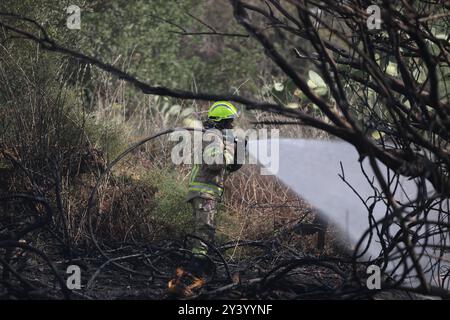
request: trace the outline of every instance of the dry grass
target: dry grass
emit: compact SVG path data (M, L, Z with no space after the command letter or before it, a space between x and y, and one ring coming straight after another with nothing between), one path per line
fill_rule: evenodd
M12 129L3 138L3 150L9 152L17 162L23 164L28 170L21 170L3 155L3 162L8 169L1 174L4 190L36 193L37 190L50 199L56 210L53 228L59 236L74 245L86 245L91 242L86 212L87 200L100 172L115 156L126 148L127 142L133 142L167 128L182 125L184 118L178 113L168 112L175 101L143 95L134 98L135 105L131 106L127 92L127 85L120 81L111 81L111 76L106 76L98 82L89 114L82 105L83 101L64 86L50 80L40 84L38 79L29 78L22 72L27 89L18 94L11 94L7 108ZM170 160L170 144L166 136L145 145L123 161L101 185L93 218L95 234L102 243L139 242L150 242L165 238L179 238L191 229L190 208L184 201L190 166L173 166ZM309 206L273 176L260 176L258 166L248 165L230 177L218 221L218 233L220 241L233 241L270 237L300 222L312 222L314 217ZM251 128L251 121L275 121L283 119L275 115L258 112L245 112L238 122L236 127ZM299 126L281 127L281 137L327 137L317 131ZM293 234L285 240L297 250L311 250L315 245L314 236L300 236ZM189 116L200 121L209 103L181 102L181 110L192 108L195 112ZM5 72L0 80L11 92L15 92ZM7 68L21 70L20 66L5 58ZM37 95L45 96L47 99L30 99ZM31 181L29 176L33 176L36 181ZM33 112L24 112L25 108Z
M261 240L276 237L285 245L298 252L320 253L317 247L317 234L308 235L288 231L297 224L316 222L314 212L309 205L273 176L261 176L257 165L246 165L240 172L233 175L227 183L223 209L219 217L218 228L222 241L236 242L246 240ZM330 250L330 245L326 245L325 251Z

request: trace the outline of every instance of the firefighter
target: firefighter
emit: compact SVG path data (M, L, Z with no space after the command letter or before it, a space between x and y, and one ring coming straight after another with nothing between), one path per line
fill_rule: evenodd
M203 158L201 164L194 164L190 178L187 200L192 205L194 217L194 236L199 238L192 238L190 242L190 248L193 254L191 259L185 268L177 268L176 275L169 283L169 292L179 295L186 296L192 295L194 291L202 286L208 273L212 270L207 255L209 250L207 243L213 243L215 235L215 219L218 204L222 199L225 181L229 174L237 170L243 165L237 162L238 139L232 135L233 122L239 115L238 111L234 105L226 101L217 101L209 108L207 120L202 124L205 130L203 134L202 149ZM204 239L206 243L200 240Z

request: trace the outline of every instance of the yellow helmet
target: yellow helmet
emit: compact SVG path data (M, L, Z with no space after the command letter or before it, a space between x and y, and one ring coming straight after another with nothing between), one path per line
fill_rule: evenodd
M208 112L208 118L213 121L218 122L227 119L233 119L239 116L239 113L237 109L234 105L227 101L216 101L210 108Z

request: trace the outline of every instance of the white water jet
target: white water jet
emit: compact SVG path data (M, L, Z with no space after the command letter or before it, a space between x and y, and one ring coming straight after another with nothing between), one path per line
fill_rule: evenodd
M365 205L349 185L355 189L369 207L373 202L374 190L368 180L373 181L373 185L381 191L380 187L368 159L358 162L359 156L355 148L347 142L336 140L331 141L323 140L288 139L279 139L279 153L272 153L271 157L279 156L279 169L271 172L301 197L311 204L319 213L322 217L337 228L346 239L354 246L369 227L369 216ZM399 180L401 187L391 191L398 202L406 203L417 197L418 189L416 181L400 175ZM270 159L260 156L257 151L274 145L266 140L253 140L248 143L250 156L256 158L260 164L270 171ZM364 258L375 258L380 254L381 246L376 236L372 241ZM376 201L373 210L373 216L377 221L385 216L387 207L383 201ZM377 162L380 169L386 179L394 175L382 163ZM436 275L427 273L428 280L435 285L439 283L439 279L435 279ZM419 262L425 270L431 261L428 256ZM426 183L428 194L431 195L434 191L430 183ZM397 225L391 225L391 234L400 229ZM341 179L342 169L348 185ZM413 281L408 284L414 286L418 283ZM391 269L395 264L391 261L390 265ZM403 271L401 267L396 273L400 273ZM360 166L364 167L365 176ZM434 242L439 240L431 237ZM447 238L444 242L449 245Z

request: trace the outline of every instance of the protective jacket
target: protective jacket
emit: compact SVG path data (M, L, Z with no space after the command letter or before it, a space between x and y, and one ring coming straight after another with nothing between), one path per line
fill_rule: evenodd
M187 201L191 201L194 197L199 197L207 199L214 199L220 201L222 197L224 188L224 184L230 172L238 170L243 165L237 163L237 144L235 138L226 135L231 131L227 130L209 129L203 134L202 149L202 164L194 164L190 178L189 185L189 191L187 197Z

